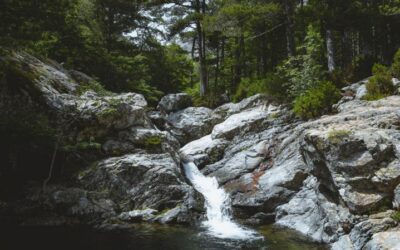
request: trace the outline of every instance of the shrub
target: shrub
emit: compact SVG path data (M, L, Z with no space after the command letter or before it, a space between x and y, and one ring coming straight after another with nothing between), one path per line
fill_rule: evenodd
M284 78L288 83L288 92L291 98L295 98L303 94L308 90L316 87L321 80L326 80L326 71L324 70L322 65L323 61L323 40L317 28L316 28L309 24L306 37L303 45L298 48L299 54L296 56L290 57L286 60L277 68L278 74Z
M284 101L287 97L287 89L284 84L283 79L276 74L272 73L267 73L265 77L266 78L258 79L243 78L241 81L233 98L234 101L240 101L240 100L254 95L260 93L268 94L269 96L273 97L279 101Z
M242 78L240 83L233 98L233 101L237 102L247 97L254 95L258 93L264 93L266 92L266 88L263 80L257 79L246 78Z
M372 69L373 75L369 80L367 84L366 83L367 94L364 98L364 99L369 100L377 100L390 95L395 91L395 88L392 82L390 72L386 66L379 64L375 64Z
M396 53L394 57L393 62L391 69L393 76L397 78L400 78L400 48Z
M265 78L264 80L265 88L265 92L269 95L275 98L279 101L283 101L287 99L288 98L287 87L284 82L284 81L281 77L276 74L272 73L268 73Z
M308 119L317 117L323 114L332 110L332 105L336 103L340 98L340 92L333 83L329 82L324 82L316 87L309 90L295 99L293 109L296 115L304 119Z
M184 91L185 92L191 96L193 101L194 106L198 107L201 106L208 106L208 102L207 97L203 96L200 95L200 83L196 83L191 87L186 88Z

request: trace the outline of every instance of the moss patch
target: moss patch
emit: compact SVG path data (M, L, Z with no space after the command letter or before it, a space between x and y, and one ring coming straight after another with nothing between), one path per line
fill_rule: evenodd
M81 95L88 91L92 91L96 92L99 96L103 96L112 95L112 93L111 92L106 90L99 82L95 81L91 81L88 83L79 85L76 91L78 95Z
M153 148L158 147L160 146L162 142L162 138L158 136L151 136L144 139L143 144L144 147L147 148Z
M340 130L332 129L333 130L328 131L327 138L331 143L336 144L337 144L343 141L343 139L344 139L350 135L352 133L348 130L343 130L345 129Z
M398 222L400 222L400 211L395 211L397 212L394 212L391 216L392 219Z
M90 150L100 150L101 148L101 144L96 142L80 142L74 145L67 145L62 148L66 151L73 151Z

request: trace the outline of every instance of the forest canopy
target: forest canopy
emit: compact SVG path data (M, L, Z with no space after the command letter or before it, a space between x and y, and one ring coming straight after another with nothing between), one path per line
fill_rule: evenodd
M98 80L105 89L116 92L132 91L142 93L154 105L163 94L186 91L193 96L197 105L215 106L228 98L236 101L256 93L265 93L279 101L294 105L294 110L303 117L313 117L326 112L339 96L338 88L374 74L373 80L368 89L377 92L369 95L368 99L374 99L387 95L387 90L381 83L399 73L400 55L394 56L400 45L400 0L197 0L153 0L149 1L127 0L2 0L0 4L0 45L25 50L37 56L58 61L65 67L82 71ZM376 72L371 72L375 63L383 66L374 66Z

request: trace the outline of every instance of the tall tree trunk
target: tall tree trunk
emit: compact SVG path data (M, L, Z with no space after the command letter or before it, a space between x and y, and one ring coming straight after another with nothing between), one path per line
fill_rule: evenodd
M286 20L286 38L287 56L290 57L295 55L295 48L294 35L293 28L294 24L293 17L293 9L294 7L292 3L292 0L284 0L284 5Z
M336 67L335 58L335 51L333 34L331 30L329 29L327 29L326 34L326 44L328 64L328 70L329 72L333 72L334 71Z
M240 75L240 79L242 75L246 77L248 76L248 73L246 65L245 56L246 56L245 49L245 45L244 34L242 33L240 37L240 63L241 71L243 72L241 76Z
M217 89L219 77L220 67L220 41L218 40L219 38L217 37L217 43L216 60L216 65L214 81L214 91L215 95L217 93Z
M196 23L197 36L198 48L199 59L200 69L200 94L201 96L205 96L207 91L208 81L208 76L206 60L206 54L205 41L204 32L202 28L200 20L197 20ZM196 13L200 14L204 14L205 8L205 0L204 0L200 4L200 0L196 0ZM203 6L200 5L202 4Z
M236 46L235 53L235 58L234 73L232 85L231 84L231 89L232 93L234 93L237 87L240 82L241 77L242 73L241 54L241 41L240 37L236 37L235 40L235 48Z

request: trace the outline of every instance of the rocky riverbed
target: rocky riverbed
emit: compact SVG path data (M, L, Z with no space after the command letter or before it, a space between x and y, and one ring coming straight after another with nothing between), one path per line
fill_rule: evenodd
M18 196L0 201L0 220L8 223L24 225L46 225L85 224L109 230L126 227L137 222L195 225L204 217L203 197L195 191L186 178L181 165L182 161L193 161L205 176L214 176L230 195L235 217L250 225L277 224L297 231L315 241L327 244L334 249L400 249L400 119L400 96L391 96L378 101L368 102L360 99L363 82L345 90L348 94L336 105L337 113L307 122L296 119L287 107L279 105L262 95L253 96L238 103L227 103L215 109L191 106L191 98L185 94L172 94L163 98L156 109L150 109L142 95L134 93L117 94L96 92L90 89L95 80L79 72L66 70L54 62L45 62L21 52L4 51L0 58L3 69L0 84L0 111L2 120L19 117L23 114L31 114L45 121L40 124L48 131L55 131L53 136L61 147L54 165L62 165L64 170L56 172L43 192L40 180L47 176L49 164L39 164L32 159L32 164L11 161L18 150L9 148L3 151L4 162L12 162L0 167L0 179L5 180L26 171L39 173L37 179L21 182ZM53 147L49 147L50 157Z

